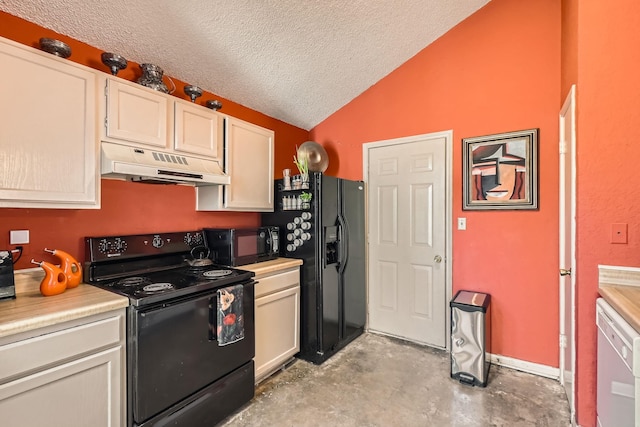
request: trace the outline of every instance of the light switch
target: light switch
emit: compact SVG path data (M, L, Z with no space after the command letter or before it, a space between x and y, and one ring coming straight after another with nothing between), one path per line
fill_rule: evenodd
M462 217L458 218L458 230L466 230L466 218Z
M611 231L611 243L620 244L626 244L628 239L627 232L628 224L624 223L616 223L612 224Z
M29 242L29 230L11 230L10 233L10 244L13 245L24 244L28 244Z

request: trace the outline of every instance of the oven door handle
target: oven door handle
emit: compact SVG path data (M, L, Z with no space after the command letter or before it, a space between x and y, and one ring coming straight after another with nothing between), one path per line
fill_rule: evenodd
M217 311L218 305L217 296L217 292L210 298L209 303L209 328L208 337L209 341L217 341L217 327L218 329L217 320Z

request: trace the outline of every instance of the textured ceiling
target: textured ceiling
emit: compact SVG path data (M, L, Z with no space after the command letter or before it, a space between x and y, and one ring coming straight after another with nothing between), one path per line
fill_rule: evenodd
M131 61L158 64L169 75L301 128L310 129L346 104L461 21L486 4L489 0L189 0L0 0L0 9L103 50L118 53Z

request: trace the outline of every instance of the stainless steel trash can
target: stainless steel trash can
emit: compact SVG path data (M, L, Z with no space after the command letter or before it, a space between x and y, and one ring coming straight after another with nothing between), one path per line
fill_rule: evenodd
M463 383L476 386L486 387L490 363L489 357L491 340L490 309L491 295L472 291L462 290L457 292L455 296L450 302L451 312L451 377Z

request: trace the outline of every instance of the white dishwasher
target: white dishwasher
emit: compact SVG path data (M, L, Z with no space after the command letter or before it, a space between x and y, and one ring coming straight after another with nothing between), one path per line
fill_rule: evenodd
M634 341L636 348L640 348L640 334L629 325L603 298L598 298L596 302L596 320L598 328L597 357L597 419L599 427L640 427L640 417L636 409L640 404L637 397L640 392L635 383L640 381L634 377ZM640 374L640 366L636 366L635 371ZM635 359L640 360L640 354L636 354Z

